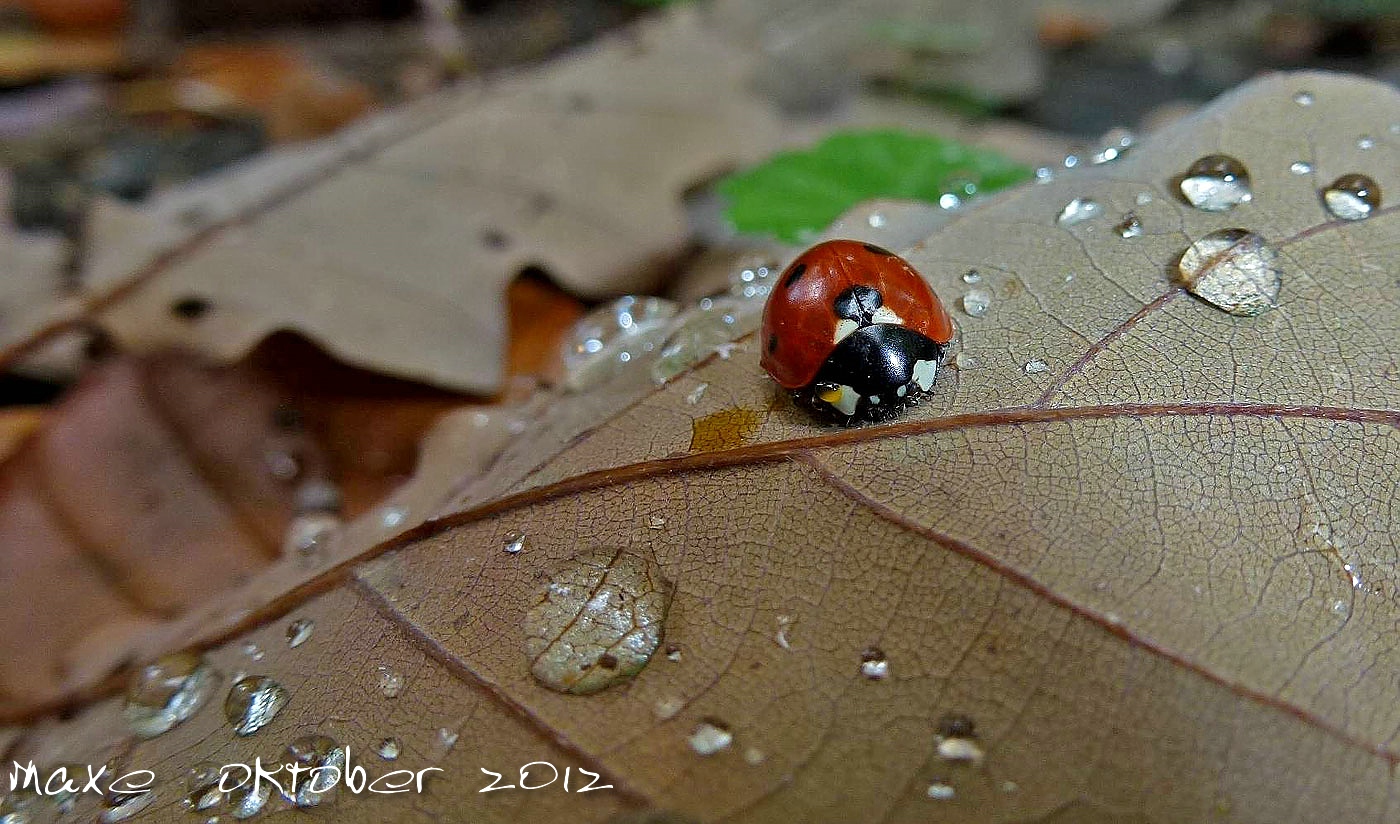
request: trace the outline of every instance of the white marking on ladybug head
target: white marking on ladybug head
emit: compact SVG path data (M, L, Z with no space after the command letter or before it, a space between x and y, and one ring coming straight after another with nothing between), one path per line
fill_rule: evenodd
M824 384L818 387L815 393L816 398L828 404L843 414L849 416L854 414L861 396L851 387L846 385Z
M906 397L908 392L908 385L902 385L896 388L896 392L897 396L901 398Z
M833 343L839 343L845 338L857 330L859 327L858 321L847 319L841 319L836 325L833 338Z
M919 386L921 390L928 391L932 386L936 377L937 367L937 363L932 360L916 360L913 371L913 380Z
M880 306L872 313L872 322L878 324L883 324L904 325L903 319L894 312L885 306Z

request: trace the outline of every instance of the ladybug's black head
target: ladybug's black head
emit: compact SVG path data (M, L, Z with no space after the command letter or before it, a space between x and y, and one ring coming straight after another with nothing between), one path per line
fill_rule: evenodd
M833 309L839 319L854 321L861 327L873 324L875 312L882 306L883 301L879 292L870 286L855 285L841 292L834 300Z

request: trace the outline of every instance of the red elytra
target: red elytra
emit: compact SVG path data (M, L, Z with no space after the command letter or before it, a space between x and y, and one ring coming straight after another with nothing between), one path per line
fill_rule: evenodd
M916 270L900 256L874 245L852 240L834 240L821 243L800 254L779 276L765 306L760 340L762 348L761 366L784 388L797 389L809 385L834 349L838 319L834 307L836 297L852 286L867 286L878 290L884 305L902 319L904 326L940 344L947 344L953 337L953 323L945 307Z

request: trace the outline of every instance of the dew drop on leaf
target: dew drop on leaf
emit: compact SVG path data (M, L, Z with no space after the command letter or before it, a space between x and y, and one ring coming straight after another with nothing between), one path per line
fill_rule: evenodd
M518 554L524 549L526 542L526 535L519 531L511 531L506 533L502 540L502 550L508 554Z
M1088 198L1075 198L1064 206L1056 219L1057 224L1066 227L1078 224L1096 217L1102 213L1103 209L1098 202Z
M264 657L264 653L260 647L252 641L248 641L241 645L241 652L253 661L260 661Z
M708 387L709 383L701 383L685 396L686 403L693 406L699 403Z
M666 518L659 516L649 516L647 525L649 529L660 531L665 529L667 522Z
M1049 371L1049 366L1045 361L1040 359L1032 359L1024 364L1023 370L1026 375L1039 374Z
M660 345L660 355L652 366L652 379L659 384L665 383L716 352L719 348L755 328L760 307L756 304L747 309L740 301L730 298L707 298L700 299L697 305L677 318L672 329Z
M252 735L272 720L290 699L287 691L275 681L265 676L248 676L240 679L231 687L224 704L224 714L238 736Z
M392 529L396 528L402 524L406 517L406 512L400 507L389 506L383 509L380 516L382 526L386 529Z
M1251 177L1242 162L1230 155L1216 154L1200 158L1191 164L1180 181L1180 191L1187 202L1194 207L1206 211L1227 211L1252 199Z
M338 533L342 522L338 516L329 512L315 511L296 516L290 523L284 541L283 551L287 554L305 556L313 556L318 554L330 544Z
M1130 239L1142 236L1144 230L1142 222L1135 213L1129 213L1114 227L1114 231L1123 239Z
M140 668L126 693L124 717L135 734L143 738L151 738L159 735L188 719L204 705L219 685L222 676L198 654L185 652L168 655Z
M318 734L312 734L297 738L288 745L286 752L286 762L306 768L306 772L298 773L304 778L297 783L293 801L298 807L316 806L332 797L344 774L346 755L345 749L331 737ZM291 790L289 778L287 791Z
M223 793L219 788L222 775L219 765L208 761L204 761L192 766L187 773L186 784L186 794L181 803L186 809L197 812L212 808L223 800Z
M1381 192L1377 183L1367 175L1356 173L1349 173L1339 177L1326 188L1323 193L1324 204L1330 213L1339 219L1352 221L1367 218L1381 205Z
M674 588L653 560L628 550L602 549L585 552L570 558L551 574L548 584L543 587L533 608L524 617L525 652L532 674L547 687L562 692L589 694L626 680L644 668L659 645Z
M955 789L952 785L942 781L935 781L929 785L926 791L927 797L934 800L942 801L951 800L956 797L956 793Z
M1314 97L1312 93L1300 90L1294 94L1293 101L1300 106L1311 106L1314 102Z
M439 742L445 749L449 750L453 748L458 739L459 735L456 731L443 727L438 729L438 738Z
M605 383L615 374L618 366L657 346L680 307L675 302L663 298L631 295L618 298L593 310L577 320L563 341L561 352L566 387L576 392Z
M375 750L379 757L387 761L392 761L397 759L401 752L401 742L396 737L386 737L377 744Z
M712 719L708 719L700 722L688 738L688 742L692 750L703 757L713 755L729 747L733 740L733 734L724 723Z
M1312 165L1308 162L1299 160L1292 163L1289 168L1290 172L1295 175L1306 175L1312 172Z
M315 625L314 621L310 619L298 619L289 624L286 631L286 637L289 648L294 648L298 647L307 641L313 633Z
M231 815L234 819L241 820L252 818L262 811L271 795L272 785L267 781L254 781L250 779L230 790L227 794ZM241 771L236 771L229 781L235 781L243 776Z
M400 695L405 685L405 679L403 675L393 668L386 665L378 665L375 670L376 684L379 691L385 698L395 698Z
M1375 144L1375 140L1371 137L1362 135L1357 141L1357 147L1362 150L1368 150L1374 148Z
M982 280L982 276L978 270L974 269L968 271L961 276L964 283L971 284L980 283Z
M954 363L957 369L964 370L975 368L978 364L977 358L966 351L959 351L954 359Z
M860 672L863 677L870 680L883 680L889 676L889 660L883 651L875 647L870 647L862 652L860 663Z
M156 800L156 793L151 791L129 792L119 792L114 788L110 788L104 796L103 808L99 817L100 824L114 824L126 821L144 810Z
M986 289L974 288L962 297L961 302L963 310L971 317L984 317L989 309L991 301L991 295Z
M1180 280L1190 292L1205 301L1233 315L1245 317L1259 315L1275 306L1281 283L1276 250L1260 236L1247 230L1235 228L1212 232L1194 243L1183 253L1179 265Z

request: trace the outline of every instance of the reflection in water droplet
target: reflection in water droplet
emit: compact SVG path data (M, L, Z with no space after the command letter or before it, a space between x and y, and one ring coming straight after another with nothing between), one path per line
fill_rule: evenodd
M449 750L454 746L458 739L459 735L456 731L444 727L438 729L438 736L439 742L444 748Z
M689 405L693 406L699 403L708 387L710 385L706 382L698 385L690 392L685 397L685 402Z
M1143 232L1143 225L1141 221L1135 213L1128 213L1114 228L1115 232L1123 239L1130 239L1142 236Z
M110 788L104 796L103 808L99 818L100 824L115 824L129 819L142 811L152 804L156 798L156 793L152 791L132 792L118 792L114 788ZM123 783L118 780L113 787Z
M1305 161L1294 161L1289 168L1290 172L1295 175L1306 175L1312 173L1312 165Z
M875 647L870 647L862 652L860 666L861 675L870 680L882 680L889 676L889 661L883 651Z
M313 556L319 554L331 545L337 535L342 523L338 516L329 512L315 511L296 516L291 523L284 539L283 552L290 555Z
M968 271L962 275L963 282L969 284L975 284L981 282L982 276L978 270L973 269Z
M242 653L254 661L260 661L264 657L264 653L258 645L252 641L248 641L241 645L241 649Z
M652 351L679 308L676 303L662 298L642 296L624 296L594 309L576 321L562 345L562 358L568 388L577 391L600 385L612 377L620 367L642 353Z
M676 644L668 644L665 651L665 654L668 660L673 663L679 663L682 659L682 650L680 646Z
M533 676L550 689L578 694L593 693L630 678L646 666L659 644L673 589L655 562L631 551L601 548L574 556L553 573L524 620L525 650Z
M1206 211L1227 211L1252 199L1251 179L1246 168L1238 159L1227 155L1217 154L1202 157L1190 165L1180 183L1180 190L1186 201L1196 208Z
M1358 173L1351 173L1340 176L1323 191L1323 199L1328 211L1336 217L1345 220L1360 220L1370 216L1381 204L1381 192L1377 183L1371 177Z
M1040 359L1032 359L1024 364L1023 369L1024 373L1028 375L1044 373L1050 368L1047 363Z
M1036 182L1042 184L1052 182L1054 178L1054 170L1048 166L1043 166L1036 169L1035 174Z
M749 300L764 298L771 292L773 283L780 271L775 261L765 260L761 261L751 261L732 271L729 278L729 291L732 296Z
M124 707L124 717L134 733L143 738L151 738L159 735L188 719L204 705L219 685L222 676L199 655L192 653L178 653L165 656L139 670L127 691Z
M375 671L377 688L385 698L395 698L400 695L405 685L405 679L403 675L391 667L384 665L378 665Z
M525 534L519 531L509 531L504 537L502 541L503 550L509 554L518 554L524 549L526 542L526 538Z
M297 783L291 800L299 807L315 806L333 797L344 773L347 752L333 739L325 735L313 734L297 738L287 746L285 761L308 770L297 774L305 777ZM286 790L291 793L290 778Z
M273 785L268 781L254 781L250 776L246 781L229 790L226 794L232 817L239 820L252 818L262 811L270 797ZM224 786L232 785L244 777L244 771L233 768Z
M1119 159L1136 143L1136 137L1132 132L1122 127L1111 129L1099 139L1099 148L1090 155L1090 162L1095 165L1099 165Z
M958 208L962 205L962 200L958 195L951 193L944 193L939 198L938 203L941 208L945 210L954 210Z
M1311 106L1314 101L1314 96L1309 91L1297 91L1293 97L1293 101L1300 106Z
M975 722L971 717L956 713L950 713L940 718L935 738L936 750L939 757L945 761L975 765L980 764L984 757L984 752L976 740Z
M1069 227L1096 217L1102 213L1102 206L1092 199L1084 198L1075 198L1065 205L1055 220L1059 225Z
M763 307L756 305L745 305L736 299L706 297L676 320L672 330L661 344L660 356L652 366L652 379L658 383L665 383L711 355L755 327Z
M298 647L307 641L313 633L315 625L312 619L298 619L289 624L286 631L286 637L289 648L294 648Z
M986 289L974 288L962 297L961 303L964 311L972 317L984 317L990 307L991 295Z
M376 747L375 751L383 760L390 761L396 760L399 756L401 752L401 742L396 737L386 737L380 741Z
M729 747L733 740L733 734L723 723L716 720L708 719L701 722L694 730L688 739L689 746L698 754L702 756L709 756L717 753Z
M392 529L401 525L404 521L406 517L406 513L401 507L386 507L381 514L381 522L383 527L387 529Z
M648 520L648 528L654 530L664 530L667 523L667 518L660 516L650 516Z
M224 703L225 716L234 729L235 734L242 736L252 735L272 720L288 701L290 696L280 684L264 676L249 676L240 679L232 686Z
M950 784L941 781L937 781L930 784L926 792L928 798L941 801L951 800L955 798L956 794L955 788Z
M192 811L203 811L215 806L223 800L223 792L218 788L222 777L219 765L207 761L196 764L188 770L186 782L187 791L181 805ZM236 776L230 778L228 783L232 783Z
M1332 605L1332 612L1335 614L1344 616L1350 613L1350 607L1348 603L1342 600L1336 600Z
M1281 277L1276 265L1277 254L1273 247L1259 235L1243 229L1226 229L1210 233L1194 243L1184 252L1179 264L1180 279L1188 290L1203 300L1233 315L1246 317L1260 314L1275 306L1281 283Z

